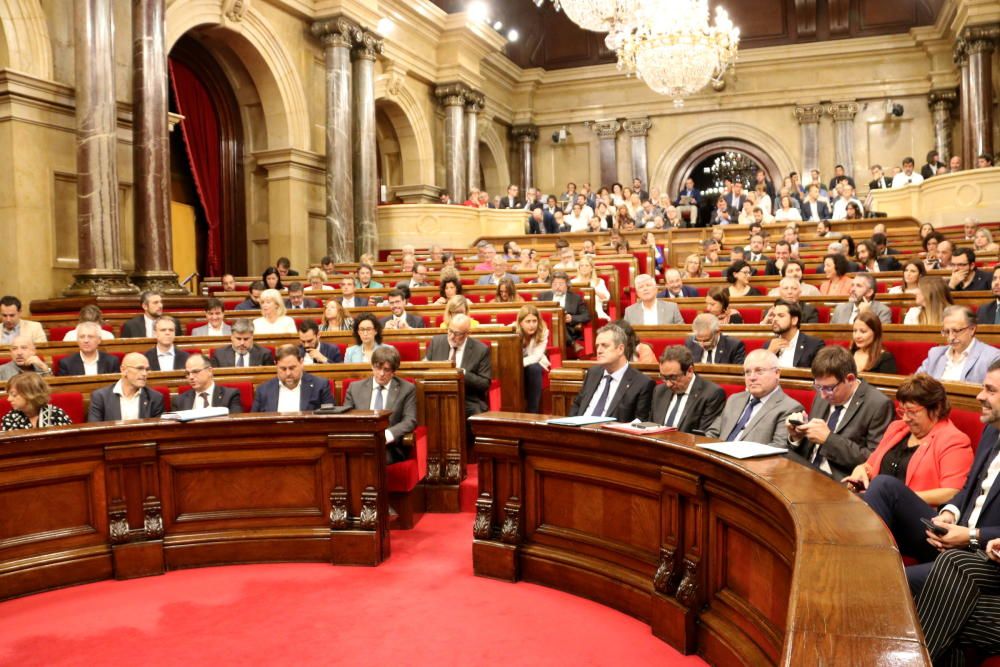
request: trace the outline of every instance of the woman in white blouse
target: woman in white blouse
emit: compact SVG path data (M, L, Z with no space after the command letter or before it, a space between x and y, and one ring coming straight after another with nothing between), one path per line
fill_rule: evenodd
M546 352L549 337L547 327L537 308L531 304L526 304L519 310L516 321L516 330L521 339L523 362L526 412L538 414L541 409L541 397L544 373L550 369L551 365Z
M774 217L775 221L781 222L798 221L802 220L799 210L792 205L791 197L787 195L782 195L780 201L780 206L776 211Z
M609 319L606 310L606 304L611 296L604 280L597 275L593 262L588 256L584 255L577 262L577 275L572 279L571 284L589 286L594 288L595 296L595 306L596 314L599 319Z
M255 335L282 334L294 334L298 331L293 318L287 316L284 301L279 291L275 289L267 289L262 292L260 298L261 316L252 321Z

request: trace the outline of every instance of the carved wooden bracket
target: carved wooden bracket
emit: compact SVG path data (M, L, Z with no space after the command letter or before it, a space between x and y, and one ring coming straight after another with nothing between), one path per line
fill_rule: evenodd
M123 503L113 507L109 512L109 530L110 542L113 544L122 544L127 543L130 539L130 530L128 522L126 509Z
M676 549L672 547L667 548L661 548L659 565L653 579L654 589L659 593L666 595L671 595L676 589L676 583L674 582L676 566Z
M144 522L144 537L147 539L159 539L163 537L164 533L164 529L161 504L157 498L150 496L143 502Z
M427 473L425 479L427 483L438 484L441 480L441 461L436 457L429 456L427 462Z
M446 454L445 478L447 482L454 484L460 483L461 479L461 454L456 450L449 450Z
M331 508L329 517L332 530L346 530L349 526L348 501L347 492L345 488L341 486L336 486L330 495Z
M360 516L360 526L362 530L375 530L377 524L378 508L377 510L378 493L374 486L367 486L361 494L362 500L362 506Z
M690 559L685 558L683 562L683 576L677 589L676 598L679 602L687 608L692 609L697 602L699 594L698 571L698 564Z
M520 501L516 496L512 496L504 506L505 518L501 531L501 541L507 544L518 544L520 540Z
M481 540L486 539L490 539L493 535L493 499L489 493L483 492L476 501L476 515L473 530L474 537Z

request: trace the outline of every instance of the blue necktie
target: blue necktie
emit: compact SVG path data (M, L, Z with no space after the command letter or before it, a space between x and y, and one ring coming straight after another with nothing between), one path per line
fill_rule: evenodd
M675 426L678 415L679 408L685 394L677 394L675 397L675 402L665 422L665 426Z
M844 405L840 405L834 407L826 422L832 434L836 426L839 422L840 417L844 409ZM819 467L826 461L826 457L821 454L821 445L817 444L815 447L811 461L815 466Z
M761 401L760 398L752 397L735 426L728 436L726 441L733 441L745 427L750 420L750 417L753 410Z
M384 406L383 399L383 388L380 384L376 386L377 391L374 404L374 410L382 410Z
M611 374L606 374L603 379L605 386L603 392L600 396L596 405L591 413L591 416L604 416L604 411L609 395L612 378Z

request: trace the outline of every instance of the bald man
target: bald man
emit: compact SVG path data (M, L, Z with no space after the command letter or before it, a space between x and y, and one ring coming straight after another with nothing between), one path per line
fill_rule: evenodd
M41 375L51 375L51 370L37 354L35 344L31 336L22 334L15 337L10 347L11 361L0 366L0 381L6 381L22 372L35 372Z
M121 377L115 384L98 390L92 393L87 422L112 421L160 417L164 410L163 398L158 392L152 391L146 386L148 373L150 369L149 361L143 353L133 352L125 356L121 365Z

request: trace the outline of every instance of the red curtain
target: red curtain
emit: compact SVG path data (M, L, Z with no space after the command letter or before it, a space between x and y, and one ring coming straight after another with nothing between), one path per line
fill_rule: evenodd
M169 59L170 80L178 113L186 117L180 126L197 193L206 217L207 226L205 263L203 269L207 276L217 276L222 274L221 252L222 248L221 227L221 173L219 120L208 91L195 73L181 62Z

